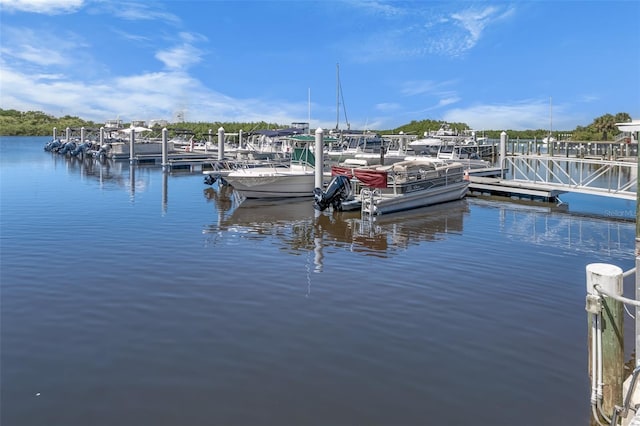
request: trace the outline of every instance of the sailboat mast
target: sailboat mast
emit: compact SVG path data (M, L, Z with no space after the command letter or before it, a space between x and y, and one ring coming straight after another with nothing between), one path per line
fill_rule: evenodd
M337 63L336 66L336 119L336 130L339 130L339 117L340 113L339 109L340 91L339 70L339 63Z
M550 97L550 101L549 105L550 109L550 130L549 137L551 137L552 131L552 97Z

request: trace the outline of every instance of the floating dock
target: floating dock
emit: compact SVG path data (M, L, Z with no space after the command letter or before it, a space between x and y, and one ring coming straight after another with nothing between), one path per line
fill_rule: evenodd
M558 189L550 185L540 183L517 181L510 180L494 177L489 177L479 176L471 174L469 177L469 195L495 195L523 199L540 200L550 202L557 201L559 195L569 191Z

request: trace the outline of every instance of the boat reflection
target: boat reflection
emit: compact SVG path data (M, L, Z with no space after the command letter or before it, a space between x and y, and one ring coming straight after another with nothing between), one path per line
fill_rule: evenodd
M361 219L360 212L320 212L314 209L311 200L263 200L243 199L230 187L211 187L204 190L204 195L207 200L214 202L218 216L217 221L204 229L204 233L221 238L223 234L235 234L250 238L277 237L287 251L302 252L318 249L318 243L324 248L339 248L366 255L388 257L407 248L425 241L443 240L450 233L462 234L464 216L469 212L468 202L464 200L393 214L378 216L373 222Z

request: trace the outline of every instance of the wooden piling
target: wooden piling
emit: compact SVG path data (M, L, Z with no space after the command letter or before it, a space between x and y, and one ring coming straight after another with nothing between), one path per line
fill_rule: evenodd
M612 415L616 405L622 405L623 400L624 348L623 309L623 303L611 296L622 296L623 290L623 271L618 267L613 265L597 263L587 265L587 290L590 295L600 297L602 308L599 313L602 332L601 343L601 366L602 376L599 381L602 389L602 412L608 416ZM592 359L592 345L589 343L589 359ZM595 371L600 367L592 365L591 372ZM589 327L589 337L592 337L592 331Z

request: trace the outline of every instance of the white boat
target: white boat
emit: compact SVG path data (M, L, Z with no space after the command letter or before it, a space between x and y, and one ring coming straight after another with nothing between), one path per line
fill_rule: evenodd
M419 155L424 155L435 156L439 148L445 145L462 143L469 138L450 127L449 123L443 122L440 128L436 131L425 132L422 138L412 141L409 145L414 152Z
M344 162L347 163L365 165L377 165L379 164L386 165L405 160L405 156L414 154L413 150L409 147L409 136L402 134L397 135L382 135L382 141L383 145L375 152L364 152L356 153L353 159L348 159Z
M423 138L417 139L409 143L410 148L416 153L420 155L424 155L435 156L440 148L445 142L441 139L437 137L433 136L428 136Z
M460 199L466 195L469 182L465 179L464 166L459 163L442 162L430 159L397 162L388 166L354 168L332 167L333 180L329 185L326 192L315 190L315 206L319 211L331 206L338 209L346 210L361 207L363 214L378 215L413 209ZM354 183L356 190L354 196L350 188L339 188L335 182L347 187Z
M480 155L480 146L476 144L447 144L439 147L434 159L449 163L457 162L462 164L465 168L468 171L476 169L486 169L492 167L490 162L482 159ZM421 155L415 156L405 156L405 160L418 160L425 159L425 156Z
M340 162L349 159L356 158L356 155L363 154L367 154L380 155L380 150L383 145L383 138L378 134L365 131L363 132L350 131L346 132L342 132L338 135L329 133L331 137L335 137L335 142L331 144L330 149L325 153L333 162Z
M479 153L479 147L477 144L461 145L455 144L457 145L445 145L440 148L436 156L437 159L449 162L458 162L464 165L466 170L492 167L489 162L482 159Z
M315 184L315 159L313 153L307 148L294 148L289 164L277 163L269 163L261 166L240 168L227 174L224 179L246 198L279 198L312 197Z

